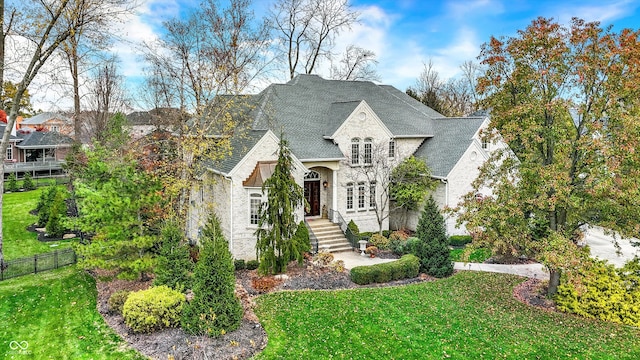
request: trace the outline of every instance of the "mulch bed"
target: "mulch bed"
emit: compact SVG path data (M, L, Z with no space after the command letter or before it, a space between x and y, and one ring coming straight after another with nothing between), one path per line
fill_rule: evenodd
M254 305L253 298L258 295L273 291L302 290L306 289L317 290L351 289L355 288L396 286L437 280L424 274L416 278L400 280L384 284L358 285L351 281L348 272L338 272L328 267L316 266L308 263L303 266L291 266L285 277L271 277L265 282L263 277L259 277L255 271L244 270L236 272L236 294L242 301L245 313L242 323L239 329L217 338L211 338L204 336L190 336L180 329L169 329L149 334L135 334L125 326L122 316L108 311L107 299L116 291L123 289L134 291L144 289L150 286L151 282L115 280L97 282L98 298L97 306L99 311L109 325L134 348L144 355L156 359L166 359L171 357L175 359L248 359L267 346L267 335L253 311ZM515 298L527 304L552 311L556 309L553 302L544 297L544 283L536 279L530 279L518 285L513 292ZM105 274L94 274L98 279L103 278ZM257 289L253 286L258 284L263 284Z

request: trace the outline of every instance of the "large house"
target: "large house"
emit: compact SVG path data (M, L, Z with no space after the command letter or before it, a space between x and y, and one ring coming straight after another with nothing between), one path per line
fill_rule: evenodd
M480 132L489 122L485 116L475 117L447 118L392 86L378 85L371 82L326 80L314 75L300 75L285 84L272 84L260 93L250 97L251 106L245 107L244 118L250 125L247 133L232 139L232 155L220 162L208 166L199 187L192 191L188 223L188 236L196 240L210 210L218 215L234 258L254 259L259 206L266 199L261 190L262 182L271 175L278 153L279 135L284 134L294 158L295 167L294 178L304 189L309 209L298 209L298 216L311 224L318 218L327 217L334 222L355 220L361 231L377 231L381 224L383 229L396 226L395 214L389 214L389 206L382 202L384 208L374 201L381 193L380 182L358 176L363 167L372 166L376 157L384 157L385 164L393 166L412 154L426 160L438 185L433 194L440 207L454 206L472 189L471 183L477 176L479 167L487 158L490 145L481 141ZM448 234L465 233L465 228L456 228L454 217L448 217L446 223ZM419 214L410 214L406 227L415 229ZM385 215L380 223L376 210Z

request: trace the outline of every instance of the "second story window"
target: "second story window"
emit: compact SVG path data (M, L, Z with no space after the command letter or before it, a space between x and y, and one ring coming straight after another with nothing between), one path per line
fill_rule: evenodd
M372 163L372 139L367 137L364 141L364 164L367 165L371 165Z
M389 148L388 157L390 158L394 158L395 156L395 151L396 153L395 146L395 140L390 140L389 143Z
M351 164L354 165L358 165L360 161L360 139L358 138L353 138L351 141Z

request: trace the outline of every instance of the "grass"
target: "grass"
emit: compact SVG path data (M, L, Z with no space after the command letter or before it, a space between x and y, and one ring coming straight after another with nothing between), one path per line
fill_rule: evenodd
M470 251L468 258L465 258L465 248L455 248L450 251L452 261L458 262L462 262L481 263L491 257L491 252L489 249L481 248Z
M37 240L37 234L26 230L27 227L37 222L37 216L30 214L30 211L36 208L42 189L33 190L33 191L9 193L4 194L3 203L3 247L5 260L9 260L22 257L43 253L70 246L71 240L63 241L41 242Z
M0 357L20 359L26 358L49 359L142 359L145 358L133 350L108 327L96 309L96 291L95 282L90 276L74 267L67 267L58 270L7 280L0 283L0 322ZM27 346L24 350L17 348L12 350L9 345L14 341Z
M256 358L261 359L318 359L335 358L438 359L450 357L454 359L504 358L513 359L563 359L567 358L594 359L640 359L640 329L562 314L543 311L523 304L513 298L512 290L523 278L503 274L472 272L461 272L451 277L434 282L398 287L332 291L279 292L258 297L256 311L269 337L267 348Z

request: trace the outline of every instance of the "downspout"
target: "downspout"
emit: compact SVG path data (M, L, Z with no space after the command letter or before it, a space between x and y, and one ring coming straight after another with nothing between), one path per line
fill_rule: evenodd
M338 189L337 182L337 172L336 170L332 170L332 184L333 182L332 189L332 208L337 211L337 187ZM329 219L332 221L333 223L333 219Z
M230 210L229 208L230 214L230 224L229 245L229 250L233 253L232 251L233 247L233 236L234 232L233 229L234 225L233 216L234 203L233 188L233 181L231 177L227 176L224 177L229 180L230 186Z

